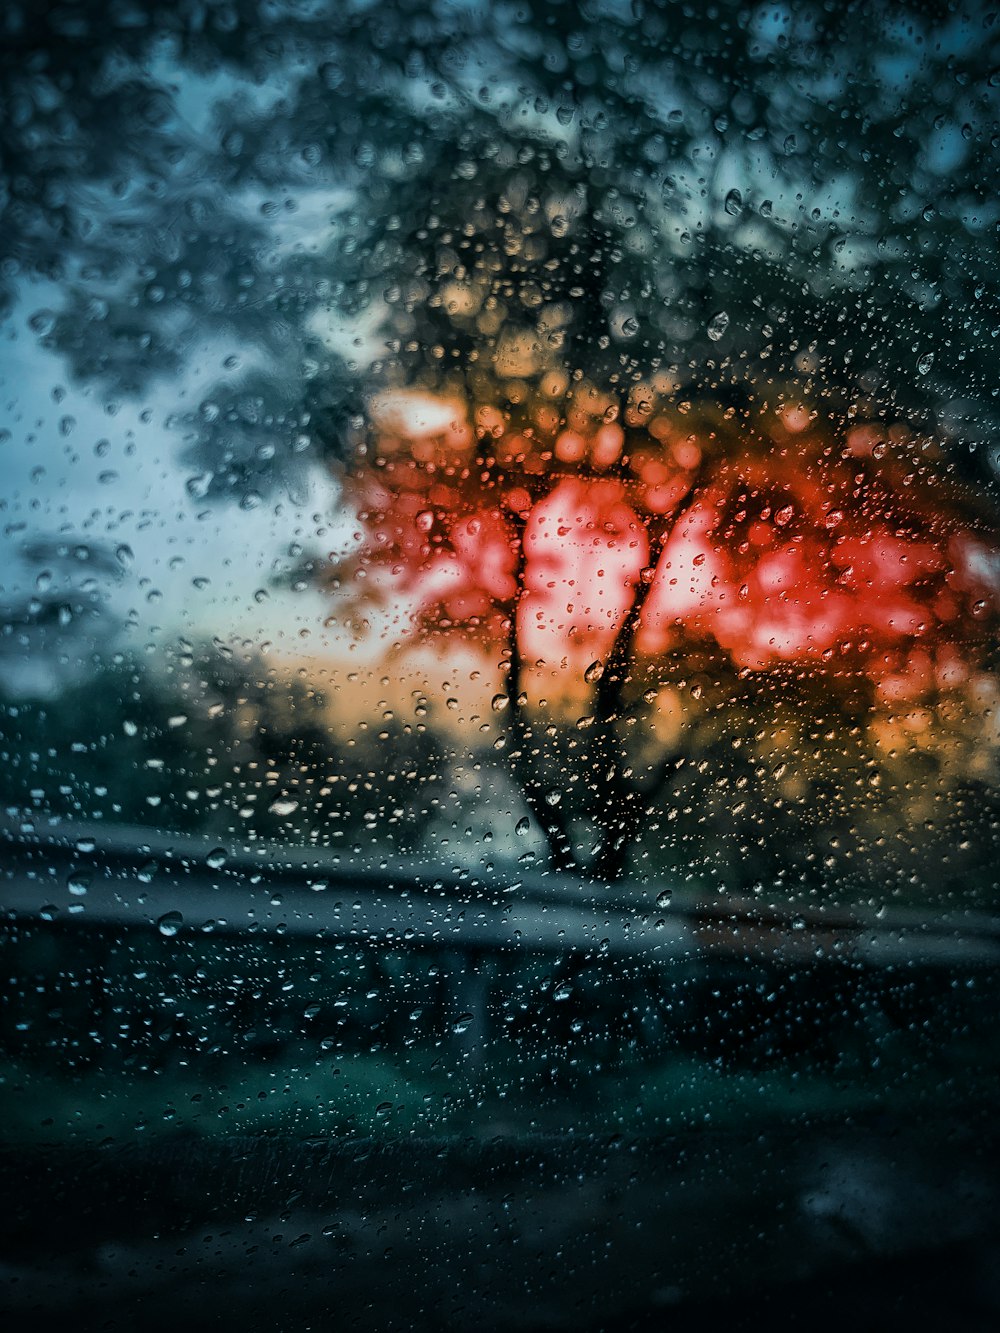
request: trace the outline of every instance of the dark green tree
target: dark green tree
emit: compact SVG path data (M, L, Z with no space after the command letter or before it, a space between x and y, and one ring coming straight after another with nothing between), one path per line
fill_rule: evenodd
M846 400L873 394L885 409L910 411L955 442L954 464L989 483L996 408L991 385L997 218L988 183L997 175L1000 48L993 14L981 7L798 4L788 13L722 2L709 14L678 3L442 5L154 4L110 6L93 2L60 9L7 6L1 72L4 275L8 295L41 276L59 284L60 298L34 311L33 328L112 397L137 392L212 348L229 366L188 422L188 447L211 488L241 494L350 454L367 396L380 382L434 378L515 379L510 334L525 329L537 342L533 373L555 365L606 384L675 364L686 387L713 395L794 375ZM328 319L360 319L366 347L329 349L319 333Z

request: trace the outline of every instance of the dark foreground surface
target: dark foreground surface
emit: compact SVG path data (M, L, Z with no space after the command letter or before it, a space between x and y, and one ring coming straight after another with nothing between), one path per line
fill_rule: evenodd
M403 878L294 863L208 867L202 849L55 833L9 841L2 870L0 947L0 1330L361 1330L373 1333L533 1333L587 1330L982 1330L1000 1330L1000 924L992 917L873 910L799 911L732 900L705 903L640 887L634 899L602 898L554 878L519 887L449 881L427 870Z
M979 1124L908 1123L877 1115L858 1123L788 1125L764 1134L695 1132L659 1139L595 1138L402 1143L291 1141L286 1139L162 1140L147 1147L8 1148L0 1160L3 1199L0 1281L6 1328L177 1329L181 1328L434 1330L691 1329L834 1329L941 1328L994 1331L1000 1324L1000 1137L985 1112Z

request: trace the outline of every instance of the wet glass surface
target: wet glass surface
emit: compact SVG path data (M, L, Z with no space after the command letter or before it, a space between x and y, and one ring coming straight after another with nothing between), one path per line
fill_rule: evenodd
M840 1296L854 1287L873 1329L927 1313L960 1328L995 1326L998 899L1000 546L997 509L1000 30L988 6L771 4L437 0L79 3L6 7L0 19L0 847L0 1172L6 1183L0 1302L18 1320L70 1317L96 1328L200 1316L218 1326L289 1327L334 1317L372 1328L578 1328L858 1322Z

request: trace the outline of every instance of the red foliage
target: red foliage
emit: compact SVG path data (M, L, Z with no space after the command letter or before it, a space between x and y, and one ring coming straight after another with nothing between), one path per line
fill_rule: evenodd
M998 623L996 550L975 531L941 472L921 465L919 454L900 433L887 447L885 432L855 426L840 439L816 429L802 408L773 417L769 430L692 422L683 415L630 410L625 429L593 408L572 410L568 425L543 408L529 423L510 428L492 408L480 411L474 432L460 403L400 395L377 415L374 457L353 476L352 491L363 525L363 541L351 574L365 579L368 596L393 590L409 596L424 626L499 635L514 615L522 656L570 665L606 655L643 579L649 584L636 645L637 653L652 656L696 639L720 646L740 668L761 669L780 663L865 672L878 681L910 672L915 689L949 678L988 647Z
M864 670L877 677L904 670L916 644L931 648L945 660L985 642L986 622L997 615L997 589L993 554L931 484L914 493L913 476L897 466L873 469L868 459L778 450L724 460L679 521L665 543L646 611L641 649L652 654L691 634L714 640L741 666L760 669L777 662L824 663Z

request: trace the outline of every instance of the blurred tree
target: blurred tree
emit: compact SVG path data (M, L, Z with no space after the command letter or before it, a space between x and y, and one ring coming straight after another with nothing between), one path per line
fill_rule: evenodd
M364 728L345 741L333 735L328 698L294 674L274 668L257 655L217 641L211 645L182 644L154 659L125 652L103 656L87 676L76 675L56 692L0 689L0 799L12 818L37 811L60 815L77 823L100 820L206 834L227 842L232 838L331 846L349 853L408 851L423 846L436 809L447 806L448 764L440 741L431 729L384 721L377 734Z
M225 363L225 373L184 422L203 488L242 495L293 479L311 461L337 462L352 454L367 395L385 382L455 384L502 408L554 368L608 387L672 366L686 391L719 398L777 376L843 402L874 395L880 410L914 415L953 446L950 463L980 482L992 482L997 419L990 356L996 320L996 203L987 185L1000 166L998 44L995 14L981 5L855 5L834 12L817 0L786 9L720 2L711 21L683 3L427 3L300 5L81 2L68 9L7 5L0 62L3 265L8 294L25 277L59 284L31 320L33 329L112 396L143 391L155 377Z
M133 557L128 546L63 534L37 536L22 543L15 553L21 577L11 576L0 601L0 662L3 666L5 693L39 696L54 695L60 688L87 678L99 664L99 648L114 641L122 619L115 605L114 590L121 583ZM31 591L14 592L18 585Z
M929 461L927 445L903 429L830 421L783 395L766 411L677 411L672 394L647 383L628 396L620 422L616 397L587 386L558 408L542 396L513 419L490 405L479 409L474 430L459 402L396 392L375 405L375 442L347 482L364 531L358 548L331 571L342 597L366 607L404 594L425 631L462 633L502 666L506 692L493 705L511 710L514 766L557 865L616 879L624 873L645 812L656 801L677 753L657 736L655 717L661 686L670 687L702 658L727 679L733 711L751 676L765 695L777 682L813 678L838 702L842 725L867 719L878 699L911 704L988 681L1000 619L994 549L969 511L966 496ZM537 704L539 694L564 715L579 712L575 753L554 754ZM601 832L591 857L571 832L575 813ZM642 716L638 744L626 734Z
M113 399L198 366L198 408L179 413L194 495L260 499L319 463L334 470L360 505L367 539L387 542L431 618L480 633L507 624L508 697L534 808L563 865L581 856L545 746L527 735L520 655L552 650L550 584L577 577L548 571L554 531L588 583L594 533L620 561L576 634L597 644L589 761L609 810L591 872L618 875L651 789L626 779L630 664L704 660L772 682L804 670L847 687L840 720L849 731L861 681L878 696L979 689L995 609L988 583L998 418L993 373L999 208L988 187L1000 164L997 16L983 5L750 5L724 0L712 9L643 0L414 3L101 5L87 1L67 10L8 9L2 63L5 281L41 278L58 285L30 326ZM417 393L458 422L422 456L412 445L429 432L391 419Z

